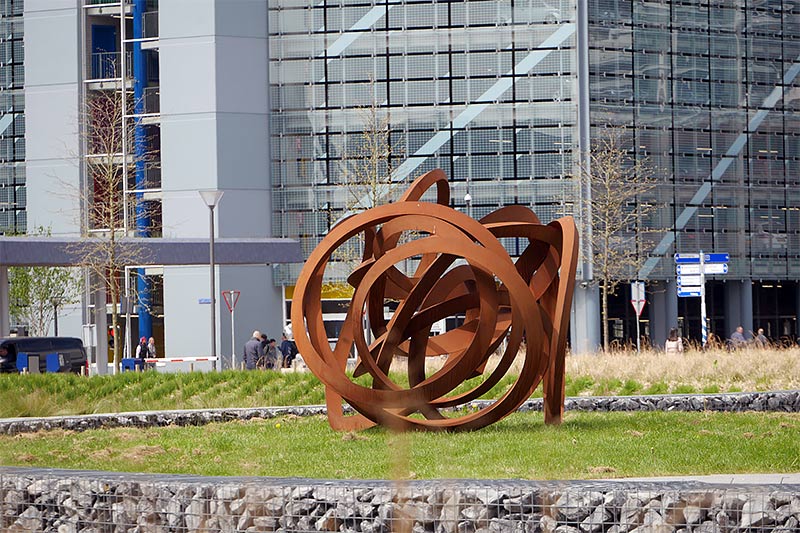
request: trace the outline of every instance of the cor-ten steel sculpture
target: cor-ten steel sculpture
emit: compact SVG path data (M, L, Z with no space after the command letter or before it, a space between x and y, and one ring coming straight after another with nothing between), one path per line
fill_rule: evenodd
M574 220L567 216L544 226L530 209L517 204L501 208L477 221L449 207L449 188L445 174L437 169L417 178L397 203L376 207L343 220L331 229L307 260L296 284L291 314L295 341L307 365L325 385L329 423L335 430L357 430L380 424L397 429L471 430L490 425L517 409L543 380L545 423L558 424L563 418L565 342L576 269L578 240ZM335 249L358 234L363 234L363 260L347 280L355 289L336 347L330 348L322 318L321 297L324 271ZM498 383L510 368L524 342L524 360L516 382L496 401L479 411L463 413L453 409L480 397ZM433 323L456 314L465 316L462 326L437 336L429 336ZM391 362L399 355L407 360L408 386L392 381L388 375ZM346 375L346 361L354 345L359 359L353 377L369 373L372 386L362 386ZM514 263L498 238L527 238L527 247ZM447 356L440 369L427 376L425 363L427 357ZM505 340L505 347L495 368L488 369L486 362ZM406 276L397 266L410 259L419 263L412 275ZM386 301L396 301L397 307L388 321L383 314ZM421 201L424 192L436 186L436 203ZM374 339L370 342L364 337L364 314ZM468 391L454 392L457 387L475 377ZM343 399L358 413L344 416Z

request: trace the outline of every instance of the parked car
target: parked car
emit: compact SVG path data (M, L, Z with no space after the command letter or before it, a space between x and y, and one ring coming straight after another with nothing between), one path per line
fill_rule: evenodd
M30 372L67 372L80 373L87 365L87 355L81 340L77 338L63 337L7 337L0 339L0 372L20 372L22 365L27 367ZM18 365L18 357L20 353L27 355L29 365L24 365L24 360ZM38 360L38 369L29 367Z

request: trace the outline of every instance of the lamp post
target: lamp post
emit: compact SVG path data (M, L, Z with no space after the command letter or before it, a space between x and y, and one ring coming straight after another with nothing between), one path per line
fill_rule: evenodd
M209 209L209 229L210 259L209 263L210 271L210 293L211 315L211 346L212 370L217 371L216 352L216 327L215 268L214 245L214 210L223 195L223 191L215 190L210 191L198 191Z
M59 297L54 297L50 300L53 306L54 320L54 336L58 337L58 310L63 300Z

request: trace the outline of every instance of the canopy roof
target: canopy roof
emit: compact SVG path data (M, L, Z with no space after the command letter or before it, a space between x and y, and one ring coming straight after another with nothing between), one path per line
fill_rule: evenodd
M0 266L75 266L80 264L80 248L92 240L73 237L59 237L21 236L17 237L0 237ZM248 265L290 263L300 263L304 260L300 244L297 240L278 238L216 238L215 243L215 264L220 265ZM209 265L209 239L167 238L126 238L119 241L120 248L135 246L140 249L135 253L137 265Z

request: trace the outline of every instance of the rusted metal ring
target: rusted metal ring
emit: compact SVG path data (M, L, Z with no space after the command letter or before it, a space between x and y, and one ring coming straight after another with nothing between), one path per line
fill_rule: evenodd
M292 307L292 320L296 343L308 366L325 383L329 422L334 429L353 430L380 424L399 429L468 430L491 424L517 409L544 379L546 422L559 423L563 414L565 340L576 267L577 237L574 223L569 216L543 226L533 212L522 206L507 206L477 221L449 207L449 190L444 172L436 170L417 178L398 202L381 206L347 218L335 226L310 255L296 283ZM321 295L325 269L335 249L357 235L363 235L364 256L348 280L355 289L335 350L329 346L322 318ZM444 408L458 407L486 393L507 374L525 339L523 364L517 379L495 403L477 412L459 413ZM498 239L502 237L518 237L528 240L528 246L514 263ZM439 336L429 336L434 322L457 315L465 317L462 325ZM346 360L354 346L359 357L355 375L369 374L370 385L359 384L346 373ZM399 357L406 358L408 383L396 383L389 375L390 364ZM426 376L425 359L440 356L448 357L441 368ZM487 371L488 358L505 342L505 348L493 370ZM397 308L388 320L383 315L386 300L397 301ZM417 263L414 273L406 274L397 266L411 260ZM420 200L435 185L437 204ZM360 414L345 417L342 406L343 399ZM368 316L372 342L365 338L362 315ZM463 383L475 378L467 390L457 390Z

